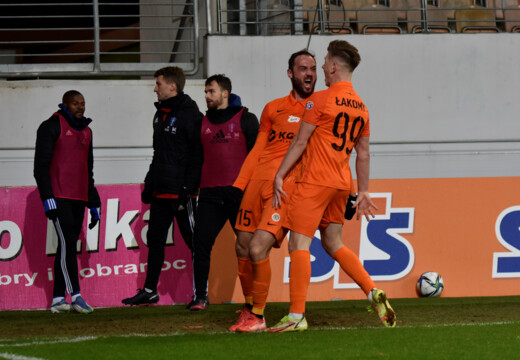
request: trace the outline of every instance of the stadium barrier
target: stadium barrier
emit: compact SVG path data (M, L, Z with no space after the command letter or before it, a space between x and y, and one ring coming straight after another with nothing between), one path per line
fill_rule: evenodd
M445 283L444 297L519 295L520 280L520 177L491 178L395 179L371 180L371 193L379 209L373 221L355 220L344 222L344 243L357 253L378 287L383 288L391 298L416 297L415 284L421 273L434 270L443 276ZM82 293L87 301L94 307L121 306L121 299L131 295L144 283L146 267L146 239L148 207L140 202L141 184L129 185L98 185L102 206L101 223L90 231L85 227L78 243L78 260ZM52 225L45 217L37 189L33 187L2 187L0 191L0 200L3 205L0 209L0 310L39 309L49 307L52 295L53 266L56 238ZM312 277L308 295L308 301L328 301L336 299L362 299L365 295L323 250L317 233L312 244ZM192 295L192 272L191 255L175 226L173 237L168 239L165 262L159 284L160 304L187 303ZM237 274L234 250L235 237L227 224L220 234L213 249L209 288L210 301L214 304L243 301ZM286 243L271 252L272 280L268 301L277 302L289 301L289 259Z

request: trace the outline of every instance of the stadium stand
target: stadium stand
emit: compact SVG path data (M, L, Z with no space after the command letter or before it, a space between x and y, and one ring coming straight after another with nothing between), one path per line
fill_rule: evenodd
M360 8L357 12L357 32L361 34L388 33L396 33L398 34L403 32L398 23L398 12L383 5L373 4Z
M495 14L493 10L474 5L472 5L468 8L458 9L455 12L456 30L458 33L475 32L499 32L499 30L496 23Z
M511 4L511 5L503 9L505 32L515 32L520 33L520 4Z

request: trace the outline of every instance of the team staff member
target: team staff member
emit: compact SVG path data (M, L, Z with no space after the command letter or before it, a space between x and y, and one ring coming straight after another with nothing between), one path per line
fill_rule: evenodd
M207 285L210 268L211 251L217 236L228 219L234 229L238 210L242 196L242 190L232 186L248 153L254 147L259 125L257 117L241 105L240 97L231 93L232 89L231 79L221 74L217 74L208 78L205 83L205 97L208 109L202 121L202 125L200 134L204 159L195 225L193 244L194 248L193 257L195 296L188 306L191 311L204 310L209 304L207 293Z
M175 217L185 243L191 250L193 222L194 220L193 209L200 181L202 162L202 153L199 136L202 115L195 102L184 92L185 76L181 68L175 67L166 67L155 71L156 84L154 90L159 101L155 103L157 109L153 121L153 147L154 151L151 165L146 176L142 198L143 203L151 203L147 237L148 253L148 263L145 283L143 289L139 289L135 296L122 300L123 304L128 305L153 304L158 302L159 298L157 287L165 255L165 246L169 228Z
M352 73L360 61L359 53L355 47L342 39L330 42L323 67L327 89L316 93L306 105L306 110L299 131L291 145L274 179L273 207L277 208L282 205L282 196L287 196L283 189L285 176L301 157L301 161L293 170L297 185L290 196L286 219L284 226L291 230L289 249L291 261L290 282L290 313L277 324L269 329L270 332L300 331L307 329L307 322L304 315L307 290L311 274L311 263L309 250L315 230L319 227L323 246L339 262L343 269L348 257L347 250L342 241L342 227L349 191L352 186L349 162L351 151L355 148L357 153L356 168L358 187L358 196L354 206L359 210L356 216L365 215L367 221L375 208L368 193L369 171L369 114L363 102L353 89L351 81ZM385 327L395 327L396 315L388 302L385 292L374 287L367 295Z
M34 166L34 174L46 216L53 221L59 238L54 264L54 279L53 298L50 310L53 314L74 310L80 313L91 313L94 309L84 301L80 293L77 258L76 256L77 242L82 226L86 207L90 208L91 218L90 228L94 227L99 220L100 198L94 185L92 132L88 125L93 121L84 117L85 107L85 100L82 94L75 90L70 90L64 94L58 111L40 125L37 132ZM70 293L72 305L65 301L66 292Z

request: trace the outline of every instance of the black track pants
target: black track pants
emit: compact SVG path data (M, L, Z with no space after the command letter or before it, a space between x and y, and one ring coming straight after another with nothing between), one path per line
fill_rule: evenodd
M210 268L210 261L212 248L219 233L228 219L232 227L234 227L241 200L241 194L238 189L230 187L217 187L211 188L201 189L198 201L193 242L193 258L194 278L195 294L198 298L207 296L207 284Z
M61 199L57 198L56 201L58 212L58 218L53 222L58 235L58 245L54 263L54 281L53 296L64 296L66 292L71 293L80 291L77 256L77 243L81 231L85 213L85 203L80 201Z
M188 247L192 250L192 243L193 233L191 224L194 222L193 214L189 210L190 206L183 207L179 207L179 201L176 199L166 199L154 198L151 203L150 210L150 218L148 226L147 240L148 250L148 261L146 279L143 287L156 291L161 271L165 257L165 247L169 228L175 218L183 239ZM192 209L195 205L194 198L191 202ZM192 218L190 222L190 214Z

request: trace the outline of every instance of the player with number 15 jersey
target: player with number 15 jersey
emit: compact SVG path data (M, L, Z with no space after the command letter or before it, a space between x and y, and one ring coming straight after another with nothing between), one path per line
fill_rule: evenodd
M243 165L239 176L234 186L241 187L240 182L245 182L247 186L241 204L236 225L237 230L248 232L253 232L258 228L272 233L278 240L274 247L279 247L279 243L283 240L285 233L281 227L281 220L283 216L283 208L276 210L271 207L272 191L272 180L294 136L298 131L303 113L304 113L306 100L297 101L291 92L288 96L274 100L266 105L261 117L258 137L255 146ZM259 155L255 152L261 152Z

